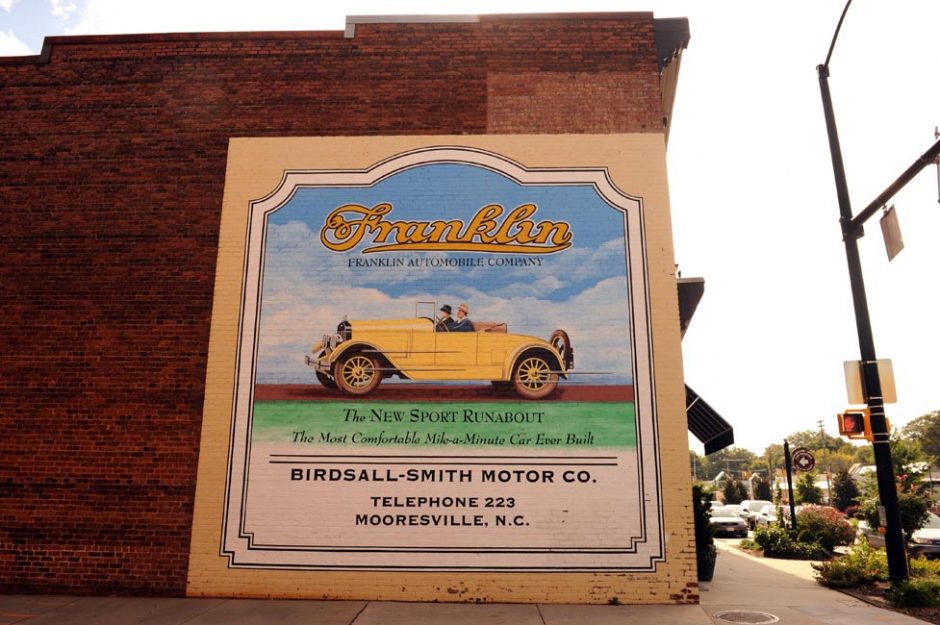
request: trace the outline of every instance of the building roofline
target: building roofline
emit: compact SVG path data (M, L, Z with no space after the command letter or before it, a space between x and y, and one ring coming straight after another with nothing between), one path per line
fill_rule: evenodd
M523 20L620 20L651 19L655 21L657 34L657 51L661 68L688 43L688 21L684 18L655 18L653 12L572 12L568 13L540 13L461 15L361 15L347 17L344 31L335 30L183 32L159 33L73 35L69 36L45 36L40 54L25 56L0 57L0 65L46 64L50 61L53 48L59 45L100 45L105 44L254 40L272 39L293 40L314 38L354 38L357 24L475 24L498 21Z

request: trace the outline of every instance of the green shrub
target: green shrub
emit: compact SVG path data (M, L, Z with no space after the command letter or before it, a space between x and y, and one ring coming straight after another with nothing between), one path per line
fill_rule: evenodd
M815 575L818 582L824 586L836 588L844 588L855 587L867 582L871 581L860 568L852 565L843 559L839 559L812 565L816 572Z
M922 557L910 559L910 571L912 576L917 577L935 577L940 578L940 560L929 560Z
M800 531L800 537L799 542L818 542L831 553L837 545L850 545L854 540L857 531L846 518L844 514L830 507L806 507L797 515L797 525Z
M765 528L758 528L754 533L754 540L763 551L765 556L784 559L797 559L816 560L828 557L828 551L816 542L802 542L793 539L790 532L783 528L770 526Z
M908 536L925 525L929 517L930 496L915 492L898 492L898 506L902 530ZM879 500L871 499L864 502L859 510L868 523L870 527L875 528L879 527L880 521L878 510Z
M940 580L929 578L915 578L894 585L884 594L888 600L899 607L935 607L940 606Z
M874 581L885 581L889 580L887 558L884 550L873 549L864 537L858 544L853 548L848 555L832 561L812 565L818 582L826 586L835 587L851 587Z
M760 551L761 547L754 541L750 539L743 539L738 545L739 548L744 549L750 551Z

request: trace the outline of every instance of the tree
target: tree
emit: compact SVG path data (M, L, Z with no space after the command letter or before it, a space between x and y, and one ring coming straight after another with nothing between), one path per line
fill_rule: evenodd
M784 470L784 464L783 445L774 443L767 446L764 451L762 459L768 471L768 475L774 475L777 469Z
M860 491L854 480L849 474L847 470L843 469L836 473L831 482L832 494L832 505L841 512L845 512L847 508L854 505L858 505L860 496Z
M848 470L854 463L853 453L845 452L841 449L834 451L826 449L821 449L814 452L817 468L836 473L843 470ZM852 448L851 452L855 452Z
M798 504L821 504L823 499L821 489L815 484L817 477L816 472L809 472L801 474L795 484L795 491L794 495Z
M770 483L759 476L753 480L753 498L758 500L773 501L773 495Z
M899 514L903 531L909 536L925 524L928 518L928 510L932 501L929 489L922 479L933 459L924 454L919 441L894 433L890 440L890 445L897 493ZM862 490L867 499L863 504L862 510L872 527L877 527L879 520L877 508L880 504L876 473L869 473L862 485Z
M934 410L934 411L921 416L914 419L904 426L901 432L901 436L906 439L910 439L918 441L922 449L927 456L940 457L940 410Z
M904 438L895 433L890 440L890 446L896 486L899 493L906 492L914 494L923 494L927 487L922 480L933 460L926 457L923 452L918 441ZM861 490L865 499L880 499L876 473L874 471L866 474L861 484Z
M730 447L706 456L701 459L701 464L699 468L699 474L703 479L712 480L723 470L730 473L749 469L758 456L746 448Z
M747 488L738 480L729 480L724 484L723 492L725 504L730 505L735 505L748 498Z
M842 438L830 435L822 430L805 430L789 435L787 439L792 450L798 447L804 447L814 452L822 449L826 449L830 451L838 451L847 443Z
M702 478L702 472L703 456L698 455L695 451L691 450L689 451L690 457L690 471L692 476L693 482L699 482Z
M869 444L866 444L855 447L853 457L854 461L859 464L868 465L874 464L874 459L873 446Z
M898 492L898 506L901 525L904 532L908 537L925 525L929 517L930 499L921 493ZM880 516L877 509L880 503L877 499L868 499L862 506L861 512L871 527L878 527L880 523Z

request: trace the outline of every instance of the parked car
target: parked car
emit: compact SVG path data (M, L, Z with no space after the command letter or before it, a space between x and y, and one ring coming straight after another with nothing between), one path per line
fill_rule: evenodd
M755 523L756 527L768 527L777 524L777 507L774 505L765 505L760 510L756 516Z
M767 527L776 525L778 521L777 512L778 506L774 505L767 505L762 507L756 516L756 527ZM789 505L782 506L783 516L789 526L790 512ZM798 515L803 506L795 506L795 513Z
M498 390L512 390L525 399L545 398L554 391L560 378L567 378L574 366L573 349L567 333L560 329L554 331L548 340L509 332L505 322L473 321L473 332L451 332L435 322L436 302L417 302L415 318L402 319L341 321L335 333L327 333L312 349L313 355L306 355L306 365L313 367L320 383L349 395L364 396L374 391L384 379L393 376L415 381L448 381L487 380Z
M748 526L746 522L739 514L739 507L732 505L712 507L710 522L715 532L716 536L748 537Z
M743 500L739 505L739 516L745 520L749 528L753 529L756 525L757 515L764 506L773 505L773 502L766 500Z
M926 525L915 531L909 539L907 547L910 557L924 557L928 559L940 559L940 516L930 512ZM864 520L859 522L858 533L866 536L871 546L880 548L885 546L885 540L884 535L879 528L871 528Z

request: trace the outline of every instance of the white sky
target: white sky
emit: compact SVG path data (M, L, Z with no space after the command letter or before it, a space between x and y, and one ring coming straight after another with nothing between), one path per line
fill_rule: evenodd
M520 13L582 11L654 11L657 17L688 16L692 40L683 58L669 149L669 169L676 256L684 277L704 276L707 290L683 343L686 381L734 425L737 444L758 451L796 430L814 428L818 419L835 434L835 413L847 406L841 362L858 358L858 346L815 66L823 62L844 0L793 0L789 2L637 0L561 2L553 0L425 1L374 2L350 0L335 5L271 0L261 3L100 0L0 0L0 55L38 53L43 36L65 34L247 30L342 30L346 15ZM831 85L853 205L856 214L934 142L934 128L940 121L936 34L940 21L940 3L935 0L874 1L854 0L831 63ZM940 265L940 209L936 166L931 166L896 197L906 249L889 265L876 219L870 221L860 245L878 356L893 359L899 400L887 410L895 426L940 406L940 331L936 323L940 307L936 273Z

